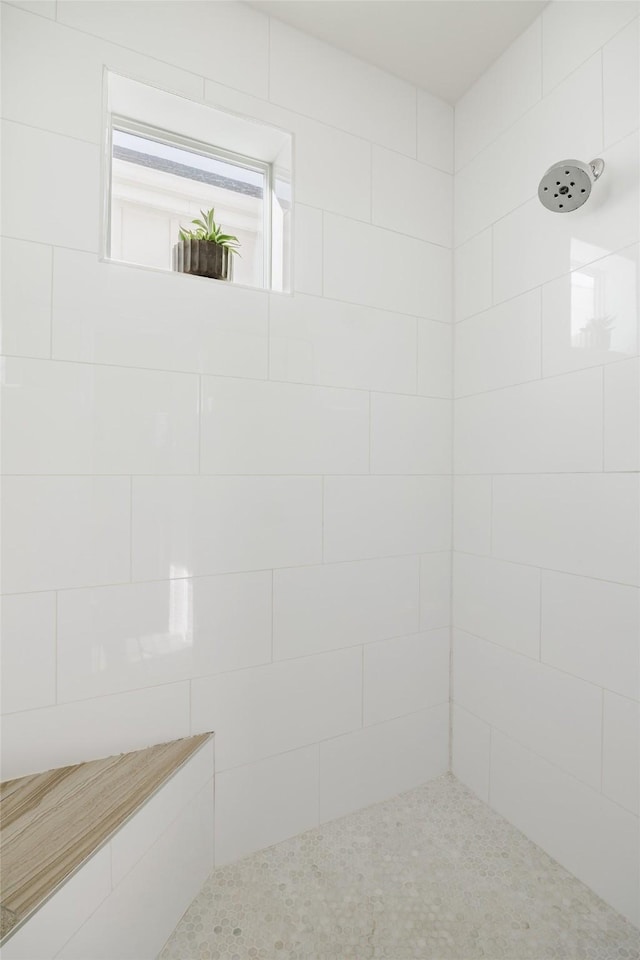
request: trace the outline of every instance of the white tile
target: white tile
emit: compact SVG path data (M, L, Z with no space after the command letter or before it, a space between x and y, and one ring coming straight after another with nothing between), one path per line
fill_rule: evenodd
M139 811L120 828L111 840L112 883L115 888L144 856L151 847L212 780L214 773L214 753L213 740L210 740L188 759L143 806Z
M416 156L416 91L411 85L310 36L300 32L277 20L271 19L270 82L269 97L273 102L411 156Z
M340 817L366 806L389 798L445 773L448 767L448 742L449 714L448 705L443 704L402 718L391 720L321 744L320 749L320 820L324 822Z
M455 470L460 473L517 473L599 471L602 467L602 375L600 370L591 369L459 399L455 403Z
M3 713L46 706L54 703L56 698L56 680L55 595L51 593L33 593L0 597L1 625L0 629L2 670L1 704Z
M470 553L485 554L491 553L492 484L492 477L480 476L456 477L454 481L454 549Z
M145 5L105 0L91 4L89 10L83 0L65 0L58 9L58 21L83 32L101 37L159 60L180 66L188 65L193 72L259 96L267 96L268 17L241 4L222 2L200 9L199 5L168 2L162 7L162 15L150 19ZM213 57L210 39L216 37L215 52Z
M600 789L601 758L602 690L597 687L528 658L457 630L453 642L453 701L573 776L595 788Z
M638 481L633 475L615 474L586 474L559 476L513 476L495 477L493 481L493 553L499 557L566 572L624 583L637 584L639 579L637 531L638 527Z
M139 749L187 736L189 732L189 685L186 681L133 692L6 715L3 719L2 779L10 779L58 767Z
M469 713L458 705L454 703L452 711L452 773L486 803L489 799L490 757L491 745L491 728L483 721Z
M429 552L448 549L450 544L451 486L449 479L444 477L330 477L325 479L324 494L324 561L334 561Z
M63 960L112 960L116 958L148 958L156 956L180 918L211 872L213 864L213 781L212 779L139 862L115 888L112 893L57 956Z
M382 559L296 568L274 571L273 651L275 659L285 659L360 644L413 632L418 629L419 576L417 557Z
M451 105L424 90L418 89L417 94L418 99L417 114L417 149L418 159L423 162L449 173L453 173L454 119L454 110Z
M193 582L193 626L195 653L195 669L197 674L221 673L267 662L271 656L272 586L270 571L212 577L198 577Z
M297 200L301 203L361 220L371 220L371 145L368 141L297 115L292 119L286 118L295 133L295 190Z
M457 243L471 237L535 195L539 209L544 210L536 197L537 185L546 168L566 157L591 158L597 156L602 148L602 100L601 59L599 53L581 67L547 97L541 100L497 139L480 153L456 175L455 227ZM545 210L547 217L555 222L564 218Z
M417 392L422 395L440 397L450 397L452 392L453 362L452 328L449 324L418 318L418 359Z
M332 214L324 214L324 294L329 297L437 320L449 321L451 305L451 254L445 248L413 238L402 236L379 227L346 219Z
M56 955L73 934L91 915L111 891L111 864L109 847L104 847L85 863L81 871L70 878L31 918L20 930L16 931L7 943L3 945L3 960L47 960Z
M372 223L403 234L446 246L452 246L452 223L453 179L451 175L390 150L374 146L372 158Z
M450 400L377 394L371 394L371 472L382 474L449 474L452 470L452 405Z
M216 778L216 866L229 863L310 829L319 823L319 768L318 747L314 745L263 760L256 763L220 772Z
M294 287L296 292L321 296L323 292L323 215L322 210L296 203L294 213L294 226L293 239L294 243L293 264Z
M416 389L416 322L414 318L373 308L302 295L291 297L275 295L270 299L270 375L271 379L403 393L414 393ZM434 391L446 378L445 372L427 365L430 360L435 368L444 352L437 333L450 329L445 325L425 320L417 322L439 329L434 332L426 328L421 344L419 379ZM426 352L429 359L421 360Z
M369 398L364 392L294 384L214 378L202 378L201 450L200 470L208 474L318 474L363 473L369 470Z
M481 76L455 105L455 137L456 169L460 169L533 106L541 98L542 78L541 45L541 21L538 17L504 52Z
M53 325L53 354L56 358L100 363L257 378L265 377L267 370L267 317L268 299L263 291L243 289L198 278L97 261L95 256L68 250L56 250L54 256Z
M640 630L640 606L637 588L547 571L542 571L542 619L541 652L543 660L567 672L626 696L639 698L640 694L640 649L638 645Z
M451 552L442 552L424 555L420 559L420 629L429 630L450 625L451 580Z
M595 185L588 202L569 216L551 213L543 207L536 197L494 224L494 296L497 303L638 242L639 215L638 190L638 140L632 136L602 153L606 166L602 179Z
M640 894L637 864L638 836L638 818L602 797L600 793L582 784L553 765L531 753L494 730L492 744L491 802L495 809L614 907L637 924L640 918Z
M6 359L3 366L3 468L6 473L25 474L73 474L194 473L198 465L198 379L195 375L126 369L46 360Z
M615 143L638 128L640 109L640 58L638 52L640 42L639 31L640 22L637 17L631 23L612 38L603 48L604 145L608 146Z
M196 676L204 676L267 662L271 659L271 577L268 572L141 583L61 592L58 596L58 698L62 702L138 689Z
M384 640L365 646L363 664L364 726L375 724L447 702L449 698L449 629L443 629Z
M545 94L566 77L612 37L631 19L638 16L638 2L624 2L618 1L603 3L579 2L561 0L547 5L542 15L543 37L543 84ZM568 36L572 42L567 43Z
M280 662L192 682L191 706L193 731L214 729L216 733L216 772L250 763L351 731L361 726L362 653L360 649L354 648Z
M236 572L319 562L321 558L321 513L322 481L318 478L225 477L166 478L133 478L133 580L148 580Z
M636 245L576 269L542 287L542 313L543 375L548 376L586 367L610 363L638 353L638 246Z
M492 230L490 228L479 233L456 248L454 258L454 295L455 319L460 320L485 310L492 305ZM456 198L458 184L456 179Z
M603 793L608 797L638 816L640 812L640 704L636 701L627 699L605 691L604 696L603 733Z
M611 471L640 471L640 361L635 358L607 366L604 371L604 469Z
M18 239L35 240L41 243L73 247L94 252L98 251L99 237L98 216L100 203L99 168L99 148L95 145L46 132L8 121L2 121L2 176L4 185L3 234Z
M202 94L202 79L196 75L134 52L126 47L108 43L60 24L29 15L19 10L5 7L2 16L2 57L3 115L6 119L99 144L102 136L102 91L104 67L191 98L200 99ZM191 66L191 60L185 60L184 65Z
M456 396L478 393L537 379L541 376L541 299L539 290L534 290L455 325L455 390Z
M130 574L130 478L80 477L4 477L2 487L4 525L3 562L3 591L8 593L43 590L127 581Z
M458 553L454 555L453 576L453 621L455 626L463 630L538 660L540 647L540 571L534 568L505 562L490 558Z
M48 357L50 353L51 319L52 249L40 244L2 238L0 259L2 274L1 305L2 309L1 352L7 355L18 355L34 357Z

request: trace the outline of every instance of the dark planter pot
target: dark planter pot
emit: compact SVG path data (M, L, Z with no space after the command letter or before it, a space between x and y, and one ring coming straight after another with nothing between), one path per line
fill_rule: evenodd
M210 241L196 240L192 239L176 243L173 248L173 271L221 280L230 280L232 276L232 264L233 256L230 249Z

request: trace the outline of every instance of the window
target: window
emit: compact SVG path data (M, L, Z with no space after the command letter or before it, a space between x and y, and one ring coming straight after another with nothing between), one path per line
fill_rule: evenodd
M109 259L164 270L172 270L172 251L181 227L188 228L201 211L215 208L215 218L228 234L238 237L240 256L233 258L232 282L275 290L290 289L289 251L292 210L291 195L291 135L267 126L108 73L109 114L108 119L108 172L105 205L105 256Z

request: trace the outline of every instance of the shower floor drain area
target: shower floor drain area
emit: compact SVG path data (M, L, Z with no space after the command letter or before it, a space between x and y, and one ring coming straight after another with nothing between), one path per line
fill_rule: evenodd
M159 960L434 960L579 960L639 960L640 932L449 775L400 796L323 826L229 866L216 869L160 954Z

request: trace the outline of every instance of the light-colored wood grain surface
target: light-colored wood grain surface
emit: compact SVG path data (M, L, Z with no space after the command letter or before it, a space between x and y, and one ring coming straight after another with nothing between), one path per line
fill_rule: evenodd
M40 904L162 786L180 766L213 735L203 734L129 753L57 769L5 782L0 787L0 893L3 936Z

